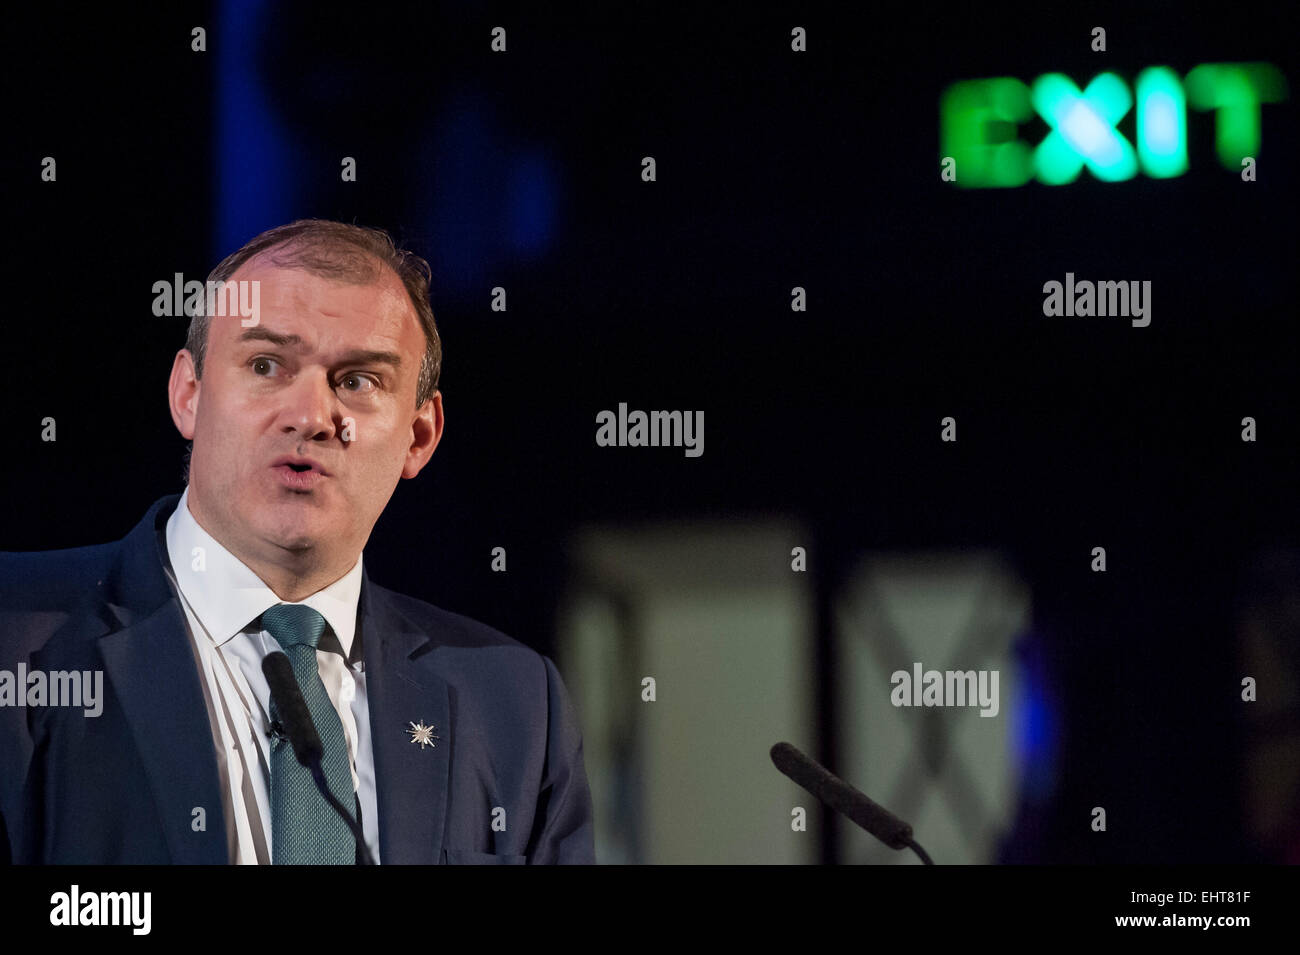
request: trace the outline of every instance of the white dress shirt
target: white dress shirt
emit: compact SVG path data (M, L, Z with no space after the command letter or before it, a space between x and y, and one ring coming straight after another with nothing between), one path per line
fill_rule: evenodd
M270 790L269 686L260 666L265 655L283 649L269 633L254 626L263 611L283 602L258 576L203 529L189 511L187 488L166 525L166 542L170 565L168 575L179 594L199 670L216 751L231 860L237 864L270 864L272 857ZM360 800L364 838L373 857L379 862L377 803L365 675L360 653L353 654L363 564L360 556L350 571L337 581L299 602L317 610L329 625L317 650L318 669L330 700L342 720L355 792Z

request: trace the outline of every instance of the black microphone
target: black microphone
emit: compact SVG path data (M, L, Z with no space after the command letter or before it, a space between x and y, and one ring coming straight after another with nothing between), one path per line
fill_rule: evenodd
M911 826L859 791L834 775L787 742L779 742L770 749L770 756L776 768L829 807L845 816L894 850L912 848L925 864L934 864L929 856L913 839Z
M352 814L335 798L329 788L322 769L323 746L287 655L278 651L265 656L262 666L277 711L279 728L290 743L300 764L309 769L317 787L321 794L347 824L354 837L363 865L373 865L374 861L365 842L363 834Z

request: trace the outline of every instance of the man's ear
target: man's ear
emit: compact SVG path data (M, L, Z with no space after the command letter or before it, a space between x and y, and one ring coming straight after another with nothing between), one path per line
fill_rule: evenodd
M444 426L444 416L442 399L440 391L435 391L433 395L418 411L412 423L412 443L408 449L401 477L408 479L416 477L428 462L441 439Z
M181 436L191 441L194 437L200 389L200 383L195 373L195 368L191 352L182 348L175 357L168 384L169 404L172 418Z

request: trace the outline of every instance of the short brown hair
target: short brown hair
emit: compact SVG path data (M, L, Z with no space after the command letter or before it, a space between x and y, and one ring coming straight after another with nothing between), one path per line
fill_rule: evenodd
M371 284L380 278L382 267L391 268L400 278L415 309L427 340L417 382L416 408L421 407L437 390L441 366L441 344L429 298L430 270L427 262L417 254L397 248L389 234L384 230L320 219L303 219L262 232L219 263L208 276L208 282L226 282L243 264L264 252L273 264L352 284ZM193 357L196 377L201 378L211 318L200 309L191 319L185 346Z

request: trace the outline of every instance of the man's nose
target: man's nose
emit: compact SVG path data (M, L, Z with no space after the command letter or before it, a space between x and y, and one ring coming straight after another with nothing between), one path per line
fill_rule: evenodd
M295 432L301 437L308 440L327 440L333 437L336 431L337 397L324 371L301 373L287 390L283 391L284 400L280 414L280 426L286 433Z

